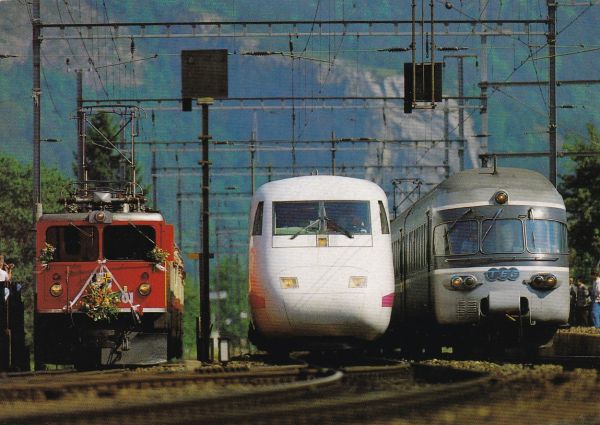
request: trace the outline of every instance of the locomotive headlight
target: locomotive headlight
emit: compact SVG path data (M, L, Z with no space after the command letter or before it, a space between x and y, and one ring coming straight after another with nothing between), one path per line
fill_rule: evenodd
M536 289L552 289L556 287L558 283L558 280L556 276L552 274L538 274L533 276L530 280L529 284Z
M100 223L104 222L105 218L105 213L103 212L98 212L95 216L96 221Z
M460 289L463 283L463 278L460 276L454 276L451 278L450 285L453 289Z
M449 289L455 290L468 291L473 289L481 285L476 277L472 275L453 275L450 280L450 284Z
M280 285L282 289L288 289L297 288L299 287L298 280L296 277L280 277Z
M470 289L476 286L477 285L477 281L476 277L475 277L471 275L465 277L463 283L465 288Z
M55 297L59 297L63 292L63 288L61 284L57 282L50 286L50 294Z
M366 288L367 286L367 277L361 276L351 276L349 280L348 288Z
M148 283L141 283L138 287L138 291L140 295L145 296L149 295L151 292L151 285Z
M495 202L499 204L505 204L508 200L508 196L507 192L501 190L495 193L494 198Z

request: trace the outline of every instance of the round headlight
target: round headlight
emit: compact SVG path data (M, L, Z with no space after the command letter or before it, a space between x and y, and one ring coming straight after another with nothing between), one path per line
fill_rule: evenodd
M464 286L468 288L471 288L477 285L477 279L473 276L467 276L464 280Z
M549 288L553 287L557 284L557 280L556 276L552 275L548 275L545 280L546 287L550 287Z
M145 296L149 295L151 292L151 285L148 283L141 283L138 287L138 291L140 295Z
M451 279L451 280L450 284L453 289L460 289L463 283L463 281L462 277L458 276L453 276Z
M96 221L99 222L104 222L105 218L105 213L103 212L98 212L95 216Z
M542 286L545 282L545 280L543 276L541 275L537 275L533 277L532 281L532 285L538 287Z
M51 285L50 290L50 294L55 297L60 297L58 296L62 295L63 291L62 285L59 283L55 283Z
M508 200L508 196L507 192L503 191L499 191L495 193L494 198L496 203L501 204L505 204Z

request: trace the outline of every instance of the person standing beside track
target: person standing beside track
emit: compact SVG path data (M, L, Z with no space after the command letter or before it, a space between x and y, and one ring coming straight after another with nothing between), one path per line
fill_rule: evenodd
M591 300L589 290L585 284L583 276L578 276L575 285L574 289L575 295L575 315L574 319L577 326L589 326L589 322L590 308Z
M4 284L4 282L9 282L12 278L12 267L8 264L5 263L3 254L0 254L0 282L4 288L3 293L4 291L4 300L8 299L10 293L10 289L8 285Z
M594 327L600 328L600 278L596 270L591 272L592 282L592 293L591 295L592 299L592 303L591 314Z

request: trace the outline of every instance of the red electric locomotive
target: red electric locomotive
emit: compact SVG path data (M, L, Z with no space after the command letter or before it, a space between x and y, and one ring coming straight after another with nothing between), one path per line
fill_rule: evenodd
M77 187L72 187L65 199L65 213L43 214L37 222L37 251L39 255L36 267L35 346L36 368L43 368L45 364L73 364L78 368L89 369L112 363L155 363L182 356L182 334L184 274L183 264L174 241L174 229L159 212L150 210L145 206L143 195L137 194L129 182L124 188L88 181Z

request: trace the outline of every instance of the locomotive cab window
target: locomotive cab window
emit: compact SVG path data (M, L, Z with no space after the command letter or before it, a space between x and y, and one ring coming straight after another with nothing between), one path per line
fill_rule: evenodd
M320 234L341 234L350 237L354 235L371 235L371 229L370 210L368 201L303 201L299 202L273 202L273 235L289 235L293 237L301 235Z
M482 222L482 249L483 253L520 253L524 251L523 229L522 222L517 219L487 219Z
M478 250L478 223L474 220L466 220L446 223L436 226L434 233L434 249L435 255L475 254Z
M96 228L91 226L56 226L48 228L46 232L46 242L54 246L56 249L54 253L54 261L67 261L71 262L86 261L94 261L98 259L98 232Z
M298 233L303 234L317 234L320 225L319 212L319 202L315 201L303 202L273 202L273 235L294 235Z
M123 226L108 226L104 229L103 250L104 257L109 260L129 260L152 261L149 255L150 251L155 247L156 235L155 229L149 226L139 226L125 225Z
M325 222L326 230L327 234L340 234L363 235L371 234L371 228L369 206L369 202L363 201L323 201L323 218Z
M557 221L545 220L527 220L525 223L527 250L532 253L542 253L555 254L568 253L567 236L566 224Z

